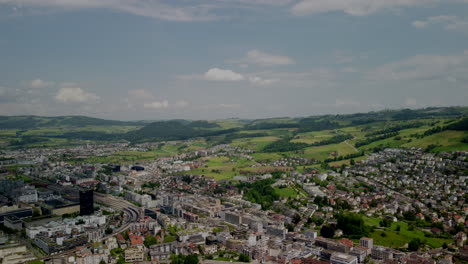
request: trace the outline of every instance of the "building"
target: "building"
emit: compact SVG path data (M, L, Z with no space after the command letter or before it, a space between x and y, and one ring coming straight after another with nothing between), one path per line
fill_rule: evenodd
M6 216L13 215L21 219L23 218L30 217L33 215L33 211L32 208L28 207L29 208L16 209L0 213L0 224L2 224L4 223L4 219Z
M330 260L331 264L357 264L358 262L358 260L356 256L352 256L347 254L339 253L336 252L332 254Z
M373 246L371 253L371 257L376 260L388 260L393 259L393 251L389 248L384 247L380 246L375 246L374 248Z
M360 245L363 247L371 249L373 248L373 239L371 238L364 237L360 239Z
M38 201L38 194L34 186L25 185L20 189L18 194L17 195L16 200L17 202L34 203Z
M70 203L66 201L65 202L56 200L52 201L47 201L43 203L40 204L41 207L43 211L47 214L56 215L61 216L65 214L71 214L80 212L80 205L77 203Z
M152 260L155 261L167 260L170 258L171 254L176 252L177 244L176 242L170 242L172 243L167 243L154 245L150 246L149 254L150 254Z
M125 262L131 262L140 261L144 261L144 247L141 245L136 245L138 246L133 246L126 249L125 250Z
M85 252L87 253L77 255L77 260L76 264L98 264L102 261L104 261L106 263L108 263L108 255L103 253L99 253L93 254L89 252Z
M20 231L21 229L22 231L22 220L17 217L18 216L13 215L9 215L5 217L4 218L4 226L11 229Z
M80 191L79 195L80 197L80 215L90 215L94 213L94 209L93 192L92 190L87 190L83 191Z
M354 247L350 250L349 254L353 256L356 256L358 260L359 263L363 262L368 253L368 249L363 247L357 246L359 247Z
M75 248L75 247L84 245L88 242L88 238L84 235L70 238L67 236L61 236L49 237L42 235L38 235L34 238L33 242L36 246L43 250L48 255L54 254Z

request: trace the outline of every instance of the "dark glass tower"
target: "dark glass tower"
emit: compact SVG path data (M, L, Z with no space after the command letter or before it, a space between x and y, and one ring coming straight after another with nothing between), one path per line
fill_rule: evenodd
M94 205L93 194L93 190L87 190L83 191L80 191L80 215L90 215L94 213Z

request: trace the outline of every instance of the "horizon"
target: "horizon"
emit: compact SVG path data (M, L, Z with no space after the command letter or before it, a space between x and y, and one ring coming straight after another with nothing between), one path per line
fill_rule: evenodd
M417 108L398 108L390 109L390 108L373 111L363 112L344 113L342 114L338 113L334 114L315 114L295 116L275 116L262 118L250 117L231 117L215 119L193 119L177 118L177 117L169 119L131 119L127 120L121 119L110 119L102 118L94 116L78 115L58 115L54 116L34 115L0 115L0 117L35 117L50 118L73 117L82 117L93 118L111 121L130 122L155 122L174 121L178 120L193 121L206 121L231 120L244 120L253 121L258 120L279 119L288 118L293 119L297 119L313 117L328 116L341 116L360 114L364 114L384 112L400 111L405 110L410 110L414 111L423 110L434 108L436 109L455 108L468 108L468 105L464 106L461 105L457 106L444 106Z

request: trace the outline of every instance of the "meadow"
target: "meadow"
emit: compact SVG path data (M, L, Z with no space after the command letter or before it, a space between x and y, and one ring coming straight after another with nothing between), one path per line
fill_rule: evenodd
M390 227L383 228L379 227L380 218L364 217L364 222L367 224L376 228L374 232L370 235L374 240L374 245L380 245L389 247L393 247L397 248L404 247L413 239L417 238L424 242L427 245L433 248L440 248L445 243L450 243L453 241L450 239L442 238L426 237L424 232L417 229L410 230L408 223L401 221L393 222ZM397 230L398 225L400 229L398 232ZM381 234L385 233L385 235Z

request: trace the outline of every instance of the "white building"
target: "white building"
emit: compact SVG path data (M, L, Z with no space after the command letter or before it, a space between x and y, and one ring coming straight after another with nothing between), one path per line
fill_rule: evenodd
M358 260L356 256L352 256L347 254L335 252L336 253L333 253L330 259L331 263L332 264L357 264L358 262Z

